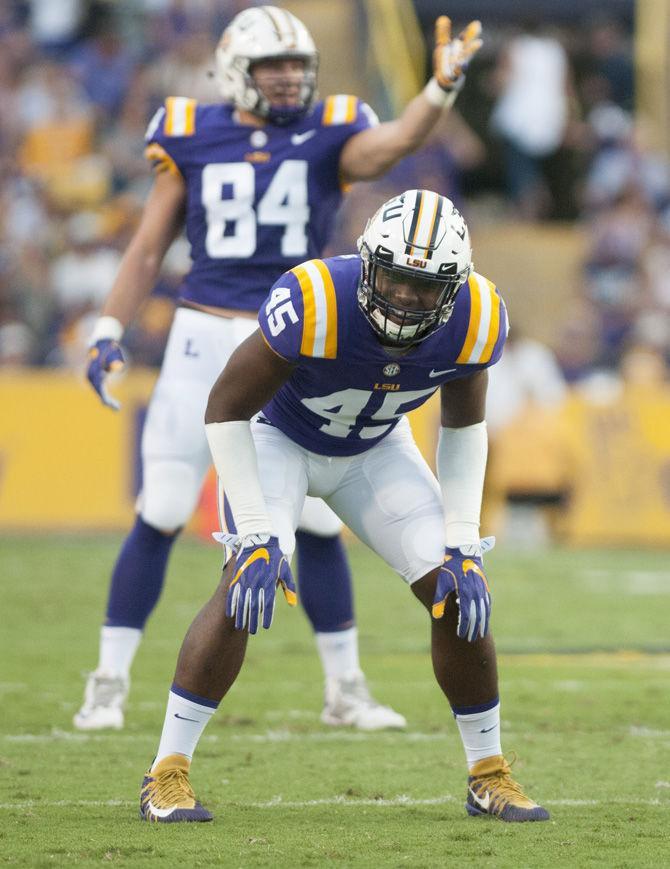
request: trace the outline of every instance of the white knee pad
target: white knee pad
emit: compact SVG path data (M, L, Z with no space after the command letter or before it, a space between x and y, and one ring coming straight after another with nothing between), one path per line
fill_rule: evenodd
M154 461L145 464L144 471L143 489L138 498L137 507L142 519L149 525L165 533L170 533L185 525L190 518L197 504L203 480L201 474L191 465L185 462L176 460Z
M299 530L305 531L321 537L333 537L339 534L343 527L343 523L333 511L323 500L312 497L306 497L299 523Z

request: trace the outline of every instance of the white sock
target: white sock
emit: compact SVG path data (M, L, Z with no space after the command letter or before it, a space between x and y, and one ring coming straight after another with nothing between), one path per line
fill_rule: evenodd
M173 754L181 754L191 759L201 735L216 709L182 697L171 690L169 694L165 718L158 750L152 766L152 770L161 759Z
M476 763L485 758L502 754L500 731L500 705L498 702L494 707L483 712L462 715L456 713L455 718L459 729L469 769Z
M142 631L136 628L103 626L100 633L99 659L98 670L122 676L128 678L131 666L142 637Z
M358 634L356 626L345 630L325 633L319 631L315 635L318 651L326 678L340 678L360 673L360 667L358 649Z

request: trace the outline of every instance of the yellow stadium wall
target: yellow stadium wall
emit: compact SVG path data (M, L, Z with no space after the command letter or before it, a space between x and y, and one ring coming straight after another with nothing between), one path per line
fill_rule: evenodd
M0 527L6 529L115 529L127 526L133 508L134 455L142 416L154 379L151 373L136 372L120 381L114 390L123 403L123 410L117 414L98 403L87 384L67 373L28 371L0 375L0 405L4 409L0 418Z
M35 530L125 530L131 522L139 471L138 455L141 426L155 376L152 372L133 371L113 388L124 407L117 414L99 405L87 384L68 373L28 371L0 374L0 531ZM533 412L526 421L522 420L494 445L490 481L495 489L546 489L549 476L571 491L570 507L564 513L562 524L567 541L579 545L670 545L670 392L629 388L612 404L597 406L574 395L558 413L544 418ZM432 466L440 415L436 396L410 418L414 435ZM217 523L214 474L206 482L201 502L189 529L207 539Z
M132 518L139 471L138 454L141 428L147 403L156 375L150 371L135 371L118 381L112 390L123 405L119 414L101 406L84 381L68 373L26 370L0 373L0 406L4 409L0 419L0 530L59 530L66 529L119 530L127 528ZM189 529L207 537L217 524L215 481L212 473L207 480L199 508ZM414 415L413 424L418 441L428 454L434 451L437 409L432 402L425 412Z

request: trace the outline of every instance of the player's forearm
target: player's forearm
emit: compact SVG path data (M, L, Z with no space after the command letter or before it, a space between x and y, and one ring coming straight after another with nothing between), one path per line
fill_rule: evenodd
M163 256L154 250L148 249L138 242L132 241L123 258L117 276L101 311L101 316L112 317L119 321L124 328L133 320L141 304L150 294L157 281Z
M156 283L164 256L183 224L186 195L186 189L183 177L164 172L157 176L144 207L142 218L122 260L118 274L101 313L104 317L115 318L124 328L131 322L143 301L148 297Z
M249 421L209 422L205 428L214 464L222 484L234 518L237 532L240 537L252 534L274 534L261 488L256 451Z
M479 543L479 528L488 446L486 423L480 422L461 428L441 428L437 452L437 471L442 492L445 518L447 547L456 547L466 544Z
M442 114L444 108L431 102L427 95L428 87L411 100L399 118L365 131L352 138L343 151L340 166L343 175L348 181L367 180L380 176L401 159L414 151L422 145Z

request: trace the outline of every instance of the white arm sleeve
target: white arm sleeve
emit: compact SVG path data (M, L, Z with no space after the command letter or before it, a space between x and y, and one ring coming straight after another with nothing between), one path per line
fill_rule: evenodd
M441 486L445 518L447 547L457 547L467 544L480 544L479 527L488 445L486 423L481 422L464 428L441 428L437 451L437 474Z
M207 438L217 472L221 480L234 517L238 536L242 537L252 534L273 534L271 524L260 483L256 451L249 421L230 421L225 422L210 423L205 426Z
M108 339L120 342L123 335L124 327L118 319L110 316L100 316L94 325L92 333L89 340L89 346L93 346L98 341L102 339Z

